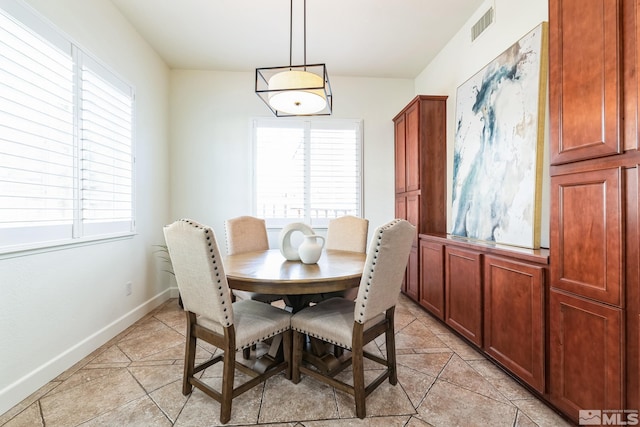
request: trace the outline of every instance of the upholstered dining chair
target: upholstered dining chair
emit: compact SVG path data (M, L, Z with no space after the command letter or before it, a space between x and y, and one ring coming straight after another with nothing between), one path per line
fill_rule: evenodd
M351 215L347 215L330 220L328 224L325 248L339 250L365 253L367 241L369 223L368 219L361 218ZM357 295L357 289L353 288L345 291L323 295L320 299L327 299L336 296L341 296L351 299L355 299Z
M366 219L350 215L339 217L329 221L328 225L325 249L333 249L365 253L366 249L369 221Z
M240 216L225 221L225 226L227 249L227 253L230 255L248 252L269 250L269 244L265 220L263 219L250 216ZM269 294L264 294L238 290L234 290L233 293L238 299L244 300L251 299L266 303L270 303L282 299L282 296Z
M370 244L357 297L355 301L344 298L333 298L319 303L294 314L290 321L293 332L293 356L292 379L294 383L299 383L301 372L354 396L357 416L363 419L366 415L366 397L388 378L392 385L397 384L396 355L394 333L394 313L412 244L416 231L415 227L405 220L397 219L377 228ZM306 334L351 351L337 368L326 374L302 365L303 346ZM385 366L384 371L375 379L365 386L364 373L364 357ZM365 351L364 346L382 334L385 334L386 359ZM336 379L335 375L351 364L353 365L353 385Z
M220 422L226 423L231 419L232 399L274 375L284 370L286 377L290 378L290 354L291 346L290 313L273 306L252 300L237 301L232 303L223 263L213 230L192 220L183 219L164 227L164 235L187 318L186 345L182 393L188 396L194 386L221 403ZM283 334L285 360L260 374L237 361L235 352L279 334ZM199 372L220 362L224 363L221 391L214 389L195 376ZM197 340L202 340L221 349L223 353L199 365L195 364ZM250 376L249 380L234 388L234 378L236 369Z

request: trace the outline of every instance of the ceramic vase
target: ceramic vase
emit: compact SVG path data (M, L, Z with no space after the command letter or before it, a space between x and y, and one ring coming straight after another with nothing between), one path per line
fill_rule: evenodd
M304 240L298 249L299 256L301 261L305 264L315 264L319 259L321 255L325 242L324 236L314 235L305 235ZM317 241L321 239L321 242Z
M298 248L293 245L291 241L292 236L295 232L299 232L305 235L314 235L314 232L312 228L306 224L302 223L290 223L282 229L279 236L280 244L280 252L288 261L297 261L301 259L298 253Z

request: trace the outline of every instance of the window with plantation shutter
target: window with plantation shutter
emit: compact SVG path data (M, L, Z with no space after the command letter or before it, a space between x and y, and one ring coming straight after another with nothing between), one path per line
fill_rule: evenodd
M0 0L0 253L127 233L133 232L133 153L132 149L133 97L132 89L106 68L81 50L22 3L14 0Z
M83 58L80 107L81 212L83 235L90 235L131 231L133 207L132 194L133 173L131 136L132 132L132 96L129 88L125 86L118 88L116 79L107 80L108 73L98 65Z
M254 120L253 127L254 134L255 186L255 215L266 219L268 227L280 227L291 222L304 222L314 227L325 227L330 219L346 215L362 216L362 176L361 169L362 147L362 123L356 120L306 120L261 118Z

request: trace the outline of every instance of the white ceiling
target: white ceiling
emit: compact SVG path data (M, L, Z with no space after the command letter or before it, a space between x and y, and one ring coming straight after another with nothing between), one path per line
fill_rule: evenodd
M326 63L329 74L368 77L415 78L485 0L307 0L307 63ZM256 68L289 65L289 28L290 0L110 0L166 62L172 69L196 69L230 71L252 71ZM303 64L302 0L294 0L293 65Z

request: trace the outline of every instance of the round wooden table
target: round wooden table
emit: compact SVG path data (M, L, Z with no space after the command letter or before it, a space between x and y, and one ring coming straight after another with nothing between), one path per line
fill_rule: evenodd
M317 264L305 264L300 261L287 261L277 248L271 250L229 255L224 258L224 268L230 288L239 290L269 294L283 295L287 304L291 303L294 312L300 309L305 297L311 294L320 294L341 291L359 286L366 257L364 253L334 250L324 250Z
M227 280L231 289L270 294L282 295L287 306L295 313L309 304L311 294L322 294L346 290L359 286L366 258L364 253L334 250L324 250L317 264L305 264L300 261L287 261L277 248L264 251L250 252L225 256L223 261ZM340 365L335 355L327 352L326 346L317 340L311 338L309 351L304 352L303 357L323 372L329 372ZM270 351L255 362L254 369L264 371L277 362L279 351L281 354L280 335L273 340Z

